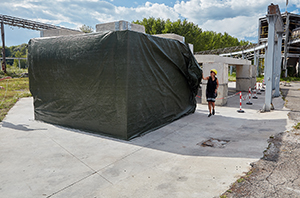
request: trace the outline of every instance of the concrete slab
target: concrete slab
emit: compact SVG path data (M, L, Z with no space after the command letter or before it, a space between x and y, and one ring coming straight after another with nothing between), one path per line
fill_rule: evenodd
M207 106L198 104L196 112L155 131L129 141L124 141L86 132L35 121L33 117L33 103L32 98L21 99L11 110L1 124L0 131L0 197L91 197L173 197L216 197L222 193L238 178L250 169L250 163L258 160L262 155L263 150L268 146L267 140L269 136L290 129L293 123L287 119L288 110L284 108L282 98L275 98L273 102L276 110L268 113L258 113L264 102L264 95L260 95L258 100L253 101L253 106L244 106L245 114L236 113L239 106L239 98L237 94L228 99L228 106L216 107L216 115L208 118ZM229 141L224 148L201 147L201 143L210 138L216 138ZM230 83L231 91L229 95L234 94L234 84Z
M197 54L195 55L194 55L198 63L202 63L215 62L223 63L231 65L251 65L251 61L244 59L239 59L228 57L222 57L218 55L201 55Z

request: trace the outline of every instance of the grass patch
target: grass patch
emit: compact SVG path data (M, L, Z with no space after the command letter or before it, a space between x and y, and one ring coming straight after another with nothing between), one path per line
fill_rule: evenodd
M0 69L0 79L5 77L9 76L13 78L17 77L21 77L24 73L28 73L28 69L20 69L17 67L9 65L7 65L7 69L6 67L7 73L3 73L5 72Z
M294 129L300 129L300 123L297 123L294 127Z
M256 76L256 81L259 82L261 82L262 83L264 79L264 76L258 76L257 78Z
M288 77L284 78L280 78L280 81L283 81L288 83L294 81L300 81L300 77ZM228 81L231 81L235 82L236 80L236 72L232 72L232 74L231 76L229 72L228 77ZM256 81L259 82L263 82L264 78L264 76L258 76L257 78L256 76Z
M236 72L232 72L232 75L229 74L231 73L228 73L228 81L235 82L236 80Z
M0 81L0 122L3 120L7 113L14 105L18 100L20 98L24 97L28 97L32 96L29 90L29 79L27 78L13 78L11 79L7 79Z
M228 81L235 82L236 82L236 72L232 72L232 75L229 74L231 73L228 73ZM264 78L264 76L258 76L257 78L256 76L256 81L259 82L263 82Z
M240 183L246 180L243 178L241 178L236 181L239 183Z
M282 78L279 80L288 82L295 81L300 81L300 77L287 77L285 78L286 77Z
M253 172L254 171L249 171L249 173L248 171L246 175L248 176L252 174Z

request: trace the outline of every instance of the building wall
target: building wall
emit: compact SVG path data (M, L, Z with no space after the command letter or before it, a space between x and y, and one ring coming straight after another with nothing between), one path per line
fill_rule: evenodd
M138 32L145 33L145 27L143 25L133 24L129 22L121 20L122 21L111 22L107 23L99 24L96 25L96 32L107 31L111 31L126 30L130 30Z
M74 30L64 29L49 29L51 30L46 30L40 31L40 37L50 37L54 36L69 35L79 34L83 34L83 32Z

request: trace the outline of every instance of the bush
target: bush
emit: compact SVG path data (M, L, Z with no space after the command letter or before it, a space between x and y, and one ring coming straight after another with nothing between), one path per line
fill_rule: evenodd
M13 78L17 77L21 77L25 74L23 73L28 73L28 69L20 69L17 67L9 65L7 65L7 69L6 67L7 72L5 75L4 71L0 70L0 78L3 78L9 76Z

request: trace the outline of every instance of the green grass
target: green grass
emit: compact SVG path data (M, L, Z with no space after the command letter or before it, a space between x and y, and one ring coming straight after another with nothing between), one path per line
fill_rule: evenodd
M282 78L279 80L288 82L295 81L300 81L300 77L285 77L287 78Z
M29 79L27 78L13 78L11 79L7 79L0 81L0 122L3 120L7 113L14 105L18 100L19 98L32 96L29 90Z
M236 82L234 81L236 81L236 72L232 72L232 74L231 76L229 72L228 77L228 81Z
M241 178L236 181L239 183L240 183L246 180L243 178Z
M7 73L4 73L0 68L0 79L8 76L15 78L13 77L20 77L23 75L21 74L28 73L28 69L19 69L18 67L10 66L12 65L7 65L7 69L6 67Z
M300 123L297 123L294 127L294 129L300 129Z
M235 82L236 80L236 72L232 72L232 74L231 76L229 72L228 75L228 81L230 81ZM256 77L256 81L258 82L262 82L264 78L263 76L258 76L260 77Z
M280 81L284 81L288 82L295 81L300 81L300 77L288 77L284 78L280 78ZM232 75L228 74L228 81L232 81L235 82L236 80L236 72L233 72ZM263 82L264 78L264 76L258 76L257 78L256 76L256 81L259 82Z

